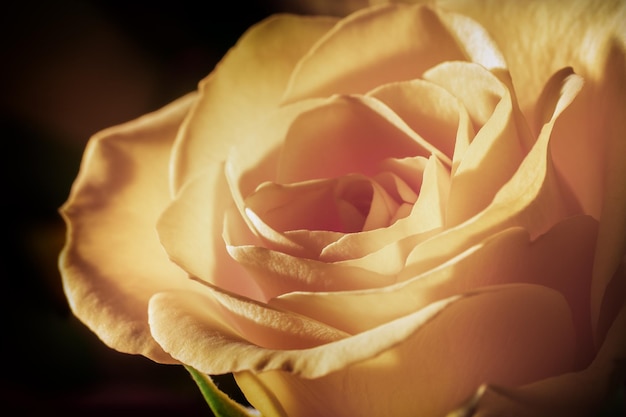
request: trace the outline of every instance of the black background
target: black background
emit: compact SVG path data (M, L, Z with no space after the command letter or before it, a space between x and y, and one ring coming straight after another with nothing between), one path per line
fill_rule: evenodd
M182 367L158 365L142 357L122 354L107 348L72 315L65 300L57 267L57 258L63 244L65 229L57 210L67 197L87 139L100 129L126 121L158 108L179 96L195 89L198 81L209 73L220 58L250 25L275 12L304 12L291 4L257 0L198 3L186 0L167 3L149 2L60 0L53 2L18 2L0 12L0 73L2 129L0 220L1 239L0 260L1 351L0 406L3 415L166 416L211 416L210 412L190 377ZM230 379L224 377L218 381L223 389L237 395Z

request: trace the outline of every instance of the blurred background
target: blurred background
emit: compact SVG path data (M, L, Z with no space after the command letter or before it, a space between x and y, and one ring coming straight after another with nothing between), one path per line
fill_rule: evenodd
M0 380L0 406L3 415L90 415L212 416L193 382L183 367L158 365L142 357L121 354L107 348L72 315L65 300L57 267L57 258L64 241L64 225L56 210L67 197L88 138L98 130L132 119L162 106L186 92L194 90L198 81L209 73L217 62L249 26L275 12L342 14L360 4L360 0L337 2L326 0L307 2L308 8L298 1L251 0L207 3L202 9L190 0L142 3L111 0L59 0L55 2L32 2L27 0L14 3L0 15L2 71L1 83L2 155L1 242L0 258L2 331L1 353L3 364ZM239 399L236 388L229 377L219 379L220 387Z

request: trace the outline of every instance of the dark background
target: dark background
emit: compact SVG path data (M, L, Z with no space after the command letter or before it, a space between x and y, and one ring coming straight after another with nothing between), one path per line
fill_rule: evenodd
M64 297L56 260L64 241L64 225L56 210L67 197L88 138L98 130L129 120L156 109L196 87L198 81L209 73L220 58L249 26L276 11L312 12L285 2L256 0L196 3L188 0L177 0L168 4L102 0L78 1L61 0L53 2L15 2L0 14L0 73L2 130L0 219L1 339L0 409L3 415L56 415L211 416L210 412L191 378L182 367L158 365L142 357L122 354L107 348L71 314ZM224 377L218 381L223 389L237 395L230 379Z

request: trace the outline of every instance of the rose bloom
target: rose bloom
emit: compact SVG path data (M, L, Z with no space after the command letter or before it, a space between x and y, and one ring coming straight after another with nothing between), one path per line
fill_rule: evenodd
M447 416L585 416L597 410L622 380L626 350L626 271L626 114L625 3L617 1L574 2L450 1L437 5L378 5L341 18L277 15L252 27L194 92L153 113L96 134L88 144L80 172L62 212L68 226L68 238L60 262L65 291L73 312L110 347L165 363L185 364L207 374L233 373L247 399L266 416Z

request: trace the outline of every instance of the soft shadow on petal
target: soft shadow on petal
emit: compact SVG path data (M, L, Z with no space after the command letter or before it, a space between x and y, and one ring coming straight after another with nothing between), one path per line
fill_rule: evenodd
M498 192L489 206L475 216L457 226L450 228L417 246L407 259L407 265L424 271L444 262L457 254L496 232L509 227L520 226L527 230L533 239L544 233L563 218L580 213L580 209L572 204L569 191L562 183L554 168L550 153L551 132L555 122L564 109L574 100L582 85L582 80L574 74L562 74L562 88L551 120L545 125L534 146L523 160L515 174Z
M471 63L453 62L442 64L428 71L424 78L446 89L464 104L474 124L477 133L463 154L455 153L455 157L460 157L451 181L450 196L446 216L446 226L451 227L464 221L483 210L493 199L502 186L512 177L528 150L530 141L527 134L521 133L528 129L523 119L516 108L510 91L499 79L479 65Z
M594 319L598 321L597 328L598 335L600 341L607 327L600 323L602 319L602 309L605 303L610 310L610 305L624 300L611 300L618 294L609 294L607 290L614 273L621 266L626 269L626 261L622 261L626 255L626 122L623 116L626 112L626 47L618 51L613 49L607 64L608 73L612 75L611 79L622 80L615 84L607 83L606 94L610 97L599 100L610 103L606 109L600 122L603 128L600 132L606 137L605 157L602 162L605 169L602 182L604 194L602 200L600 216L600 231L594 269L594 280L592 290L592 312ZM622 293L626 293L626 273L623 273L619 287ZM626 7L624 7L624 21L626 21ZM614 48L619 48L615 43Z
M520 228L511 228L495 235L431 270L413 276L410 269L402 272L409 277L397 284L373 290L330 292L300 292L282 295L268 303L274 306L301 314L350 333L358 333L408 314L436 301L480 287L512 283L531 283L544 285L562 293L568 302L577 334L577 368L587 366L594 353L590 319L589 292L598 222L587 216L576 216L563 221L548 232L531 242L526 231Z
M543 86L554 73L565 67L570 67L586 81L579 100L563 114L563 121L556 124L555 134L563 138L554 142L555 163L580 201L586 213L599 217L605 181L602 175L605 171L609 140L605 137L618 125L623 124L623 118L626 36L626 3L619 0L597 0L568 2L476 0L440 0L436 3L446 9L460 12L477 20L491 33L505 56L516 90L521 109L536 134L542 128L544 115L536 109L541 106Z
M608 398L624 378L624 362L626 358L626 308L623 307L613 323L601 348L594 360L588 368L580 372L563 374L516 388L498 385L487 387L483 394L478 396L477 404L466 410L466 415L473 417L499 417L504 415L514 417L585 417L597 414Z
M269 111L277 106L295 64L310 48L316 41L334 25L337 19L328 17L307 17L287 15L276 15L258 24L246 32L235 46L218 65L213 73L200 83L201 96L182 129L175 146L172 187L175 194L188 181L196 176L209 159L224 160L231 147L248 143L254 137L255 129L267 116Z
M213 374L251 370L258 372L282 370L304 378L318 378L370 358L417 337L418 343L434 347L447 345L440 339L442 329L449 328L448 322L466 323L458 331L444 332L478 343L493 321L486 319L498 314L482 315L488 307L514 309L513 317L523 321L504 333L497 331L503 342L515 344L518 337L528 341L513 349L523 348L534 361L537 348L551 358L548 362L527 372L549 375L558 367L561 373L572 367L574 332L567 303L558 293L545 287L532 285L515 285L491 288L439 301L421 310L368 331L349 337L345 333L313 320L224 292L214 287L205 287L205 291L169 291L157 294L150 301L149 315L152 334L162 347L174 357L206 373ZM529 381L525 366L509 375L507 381L521 379ZM528 303L532 294L535 309L519 309L520 304ZM542 320L526 321L524 315L543 316ZM523 335L527 331L541 331L542 337ZM442 316L445 323L439 322L440 314L451 309L452 313ZM552 357L557 350L560 356Z
M259 373L255 376L273 392L289 417L309 417L325 415L336 417L352 416L440 417L448 411L451 403L460 403L485 381L515 385L523 384L572 369L574 334L567 305L559 293L545 287L533 285L514 285L489 288L472 294L446 301L440 312L417 328L409 325L418 312L399 320L404 326L397 332L409 330L401 339L376 356L371 356L351 365L346 364L340 371L313 379L296 376L297 372L287 369ZM370 343L380 343L378 337L393 337L390 333L379 331L395 326L395 321L379 328L336 343L345 343L350 355L368 349ZM254 381L242 379L235 375L242 389L254 406L256 399L252 396L247 384ZM332 344L320 347L329 352L317 365L331 361L337 353L331 350Z
M65 292L73 312L109 346L124 352L141 354L159 362L172 362L151 337L147 322L148 300L154 293L167 288L187 288L186 274L169 261L165 252L159 243L154 226L159 215L169 202L168 170L171 147L181 122L197 98L197 94L190 94L155 112L128 123L108 129L94 136L88 145L77 180L74 184L69 199L60 210L68 226L67 241L60 259L60 268Z

